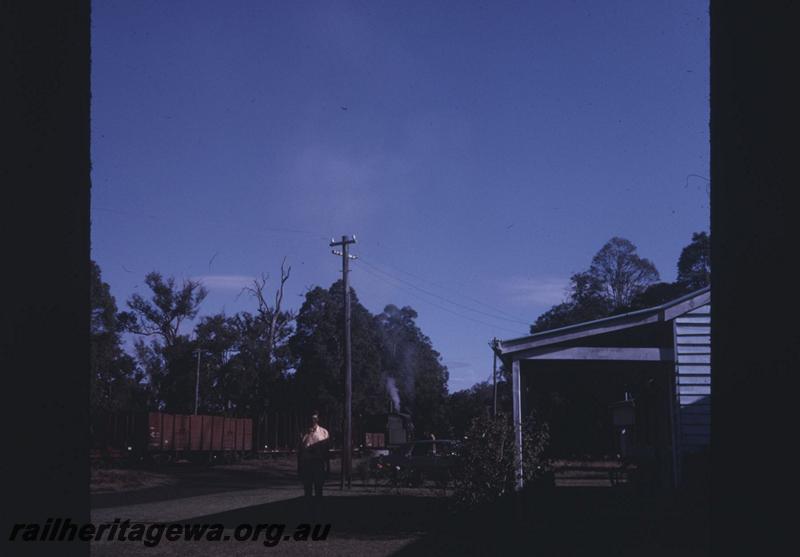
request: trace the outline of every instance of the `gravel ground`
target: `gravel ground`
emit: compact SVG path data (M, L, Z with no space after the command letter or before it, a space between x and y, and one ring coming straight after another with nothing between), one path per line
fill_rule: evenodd
M93 487L92 522L96 524L128 520L132 523L222 524L231 541L161 541L156 547L146 547L140 542L92 542L92 555L150 555L157 556L190 555L262 555L266 552L283 555L392 555L425 535L433 510L445 502L434 489L420 488L399 490L354 480L351 489L339 490L338 470L334 462L327 485L323 513L314 517L308 514L302 500L302 487L298 484L293 458L282 458L210 467L174 466L160 470L158 474L133 470L110 471L117 482L104 481L104 485L113 483L114 489ZM272 547L265 547L263 535L258 541L239 542L234 540L234 527L239 524L287 524L286 534L293 534L295 526L305 522L331 523L332 527L325 541L304 541L284 540ZM131 488L133 478L140 478L144 475L153 475L153 485L141 485Z
M176 478L170 475L142 470L108 469L92 469L90 488L92 494L124 492L169 485L175 482Z
M549 489L466 513L454 514L448 498L431 488L392 488L365 483L354 477L352 489L340 491L337 470L333 468L320 514L312 516L304 503L291 458L211 467L172 467L158 470L170 483L139 489L93 494L92 520L96 523L110 522L117 518L137 523L220 524L230 541L163 541L155 547L145 547L142 542L93 542L93 556L262 555L266 552L281 555L392 555L399 557L418 555L678 555L682 557L708 555L708 503L700 494L663 493L642 495L631 489L574 487ZM329 535L325 541L280 540L274 547L265 547L263 534L257 541L238 542L233 539L237 524L286 524L286 530L280 535L291 535L300 523L332 524Z

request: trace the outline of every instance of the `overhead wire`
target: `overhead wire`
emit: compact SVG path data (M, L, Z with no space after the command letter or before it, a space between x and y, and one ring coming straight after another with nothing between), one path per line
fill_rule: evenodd
M515 315L485 303L481 301L453 290L452 293L465 299L489 309L497 313L513 318L513 321L522 324L528 325L529 323L522 320L522 319ZM431 285L434 286L438 286L435 282L424 278L420 276L401 269L396 266L381 262L382 265L389 267L399 272ZM359 254L359 258L363 259L363 255Z
M451 314L485 326L490 327L494 330L499 329L510 332L517 335L523 336L528 333L521 333L520 331L507 328L488 323L454 311L446 307L435 303L423 297L408 289L386 280L386 278L381 276L367 268L362 267L361 269L373 277L383 282L410 294L416 298L432 306L447 312Z
M495 319L529 326L531 324L517 319L511 319L491 314L459 303L419 287L410 282L392 275L371 264L359 255L361 262L378 272L395 280L411 287L419 291L460 308L470 311Z
M428 304L459 317L491 328L494 330L499 329L513 333L517 335L524 336L528 332L521 333L517 330L513 330L508 328L495 325L457 312L431 301L408 289L388 281L387 278L397 281L394 277L384 277L370 270L369 267L361 267L362 270L376 279L406 292Z
M474 303L490 309L492 313L477 309L447 298L388 272L373 264L361 254L358 254L359 261L373 270L369 274L385 282L385 277L446 303L467 311L482 315L492 319L528 326L531 324L507 312L465 295L452 291L457 295ZM431 305L455 315L477 323L517 334L521 333L506 327L501 327L467 316L435 303L408 290L397 285L392 285L409 293ZM258 227L262 230L271 232L314 235L323 239L329 239L318 232L308 230L274 227ZM145 217L151 219L166 220L159 216L129 211L123 211L111 208L94 206L93 210L112 212L132 217ZM432 281L391 265L383 264L420 281L434 285ZM212 218L205 221L216 224L224 224L220 221Z

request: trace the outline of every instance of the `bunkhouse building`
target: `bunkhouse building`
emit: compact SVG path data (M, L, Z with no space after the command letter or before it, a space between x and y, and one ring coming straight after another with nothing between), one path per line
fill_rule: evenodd
M711 337L710 286L658 306L497 342L495 350L511 374L518 490L522 488L522 419L534 408L549 421L552 454L584 458L630 455L651 463L655 482L661 486L677 486L692 480L699 463L706 462L710 440L711 390Z

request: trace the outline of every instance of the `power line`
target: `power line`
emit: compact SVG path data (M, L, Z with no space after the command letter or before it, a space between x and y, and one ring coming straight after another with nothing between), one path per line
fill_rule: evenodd
M424 293L463 309L477 313L491 318L515 323L525 325L530 325L530 323L515 319L510 319L505 317L501 317L476 309L464 305L419 287L403 279L394 276L369 263L362 258L361 262L378 272Z
M516 335L523 336L529 333L523 333L503 327L488 323L454 311L448 308L435 303L419 295L412 291L387 281L385 278L369 270L369 268L361 266L361 269L375 278L392 286L400 289L431 305L454 315L485 326L510 332ZM392 277L388 277L394 280L399 280Z
M530 323L524 321L516 315L487 304L481 301L453 290L453 294L460 296L465 299L492 310L493 311L507 316L513 318L515 322L528 325ZM433 281L424 278L389 264L385 263L380 263L384 266L393 268L399 272L436 287L441 287Z
M369 274L373 277L395 288L397 288L432 306L457 316L485 326L506 331L519 335L524 335L529 333L520 333L518 330L514 330L486 322L455 311L431 301L409 289L386 280L388 278L394 281L399 280L388 275L385 277L369 270L369 268L361 267L361 269Z

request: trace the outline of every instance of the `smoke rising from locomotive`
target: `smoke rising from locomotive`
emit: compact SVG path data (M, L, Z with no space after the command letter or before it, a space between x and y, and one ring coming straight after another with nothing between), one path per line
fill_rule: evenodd
M386 382L386 387L389 394L393 402L394 406L394 411L399 412L400 410L400 399L398 390L395 381L394 377L387 377Z

